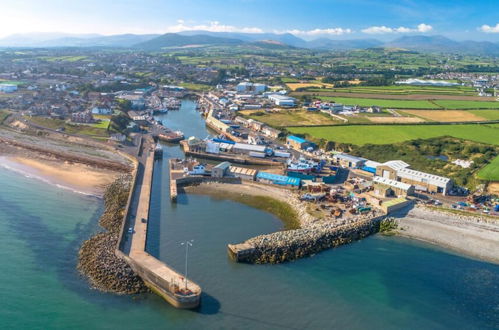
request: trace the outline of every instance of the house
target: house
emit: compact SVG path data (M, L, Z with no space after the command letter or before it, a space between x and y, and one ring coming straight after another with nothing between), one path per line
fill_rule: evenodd
M404 197L414 194L415 188L413 185L393 180L377 176L373 180L374 194L380 197L391 197L389 196Z
M71 120L76 123L93 123L94 121L94 119L90 111L84 111L86 112L81 112L73 113L71 116Z
M281 131L268 126L266 126L261 129L262 133L268 137L275 139L276 139L281 135Z
M339 153L334 155L333 156L333 160L338 164L343 167L348 168L362 168L367 160L364 158L354 156L347 154Z
M315 149L315 144L302 138L295 136L291 135L286 137L286 144L292 148L296 150L305 150L311 147Z
M114 112L112 110L108 108L94 107L92 110L92 114L97 115L110 115Z
M213 167L211 176L217 178L222 178L226 176L228 173L229 169L231 165L230 162L223 162Z

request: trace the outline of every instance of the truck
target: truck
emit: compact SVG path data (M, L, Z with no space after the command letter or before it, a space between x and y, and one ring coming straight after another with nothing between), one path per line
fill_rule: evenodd
M278 151L274 150L274 156L279 157L286 158L288 158L292 155L288 152Z

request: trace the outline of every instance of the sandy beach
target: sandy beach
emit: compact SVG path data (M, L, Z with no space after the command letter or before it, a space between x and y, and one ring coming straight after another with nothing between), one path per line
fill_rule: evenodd
M436 211L421 207L415 207L405 215L398 215L397 218L399 225L397 232L399 235L431 243L477 259L499 264L499 221L488 218L482 218L470 216L465 216L449 213Z
M102 197L106 186L114 181L118 177L119 173L110 170L100 169L83 164L73 163L37 158L30 158L22 156L16 156L4 156L0 157L0 164L4 167L15 171L30 177L37 178L51 184L85 194Z

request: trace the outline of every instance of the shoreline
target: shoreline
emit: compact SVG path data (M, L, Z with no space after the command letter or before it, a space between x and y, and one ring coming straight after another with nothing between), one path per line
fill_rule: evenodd
M400 236L428 243L445 249L463 256L495 264L499 264L499 222L489 221L479 217L465 216L461 216L416 206L405 215L394 215L399 226L395 233Z
M432 210L421 207L415 207L405 214L398 212L389 216L395 218L399 228L393 231L396 235L428 243L458 254L494 264L499 264L499 222L476 217L461 216L441 211ZM297 201L293 201L293 192L287 190L245 182L241 184L209 183L204 183L197 186L190 186L185 188L186 193L210 195L216 198L225 198L245 203L234 198L234 194L268 197L287 204L296 212L301 228L306 229L314 228L315 224L320 225L321 221L317 221L308 214L304 214L305 210Z
M91 167L87 165L77 163L59 162L38 157L30 157L14 155L2 155L0 158L0 167L19 174L31 179L34 179L52 185L61 189L67 190L84 195L99 198L103 197L106 187L114 181L119 176L118 172Z

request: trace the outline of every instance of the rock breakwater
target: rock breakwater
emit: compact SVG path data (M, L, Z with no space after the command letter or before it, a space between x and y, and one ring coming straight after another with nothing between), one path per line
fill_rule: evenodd
M349 243L366 237L379 231L381 221L383 216L359 220L357 222L340 225L325 222L313 224L305 228L298 229L279 232L253 237L240 245L252 248L237 256L237 261L243 262L260 264L265 263L280 263L294 260L315 254L326 249Z
M141 278L135 274L129 265L123 259L116 257L115 250L119 239L121 226L131 184L131 175L122 175L106 189L104 196L105 210L98 223L107 231L98 234L83 243L79 253L78 270L88 278L93 287L102 291L123 294L132 294L144 292L148 290Z

